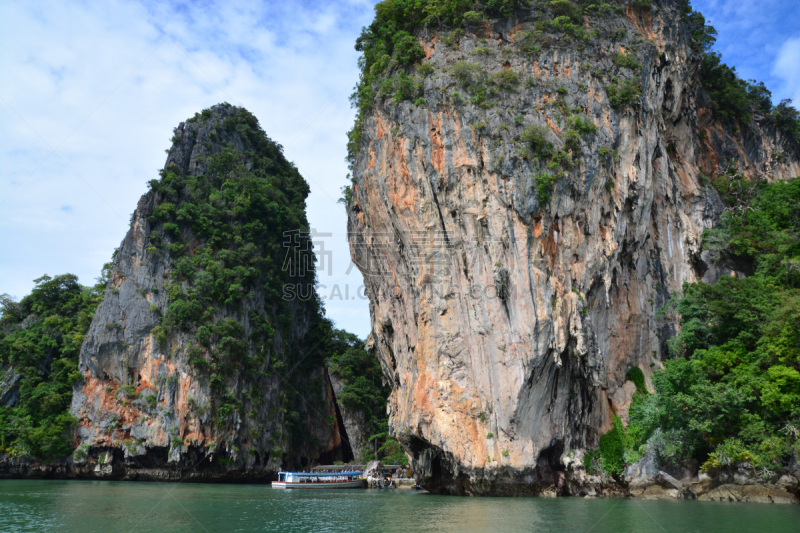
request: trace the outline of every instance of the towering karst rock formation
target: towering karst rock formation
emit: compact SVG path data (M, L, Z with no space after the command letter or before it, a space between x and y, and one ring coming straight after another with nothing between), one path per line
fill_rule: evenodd
M714 225L724 207L708 178L732 169L751 177L781 179L800 175L797 144L764 118L738 125L719 121L699 80L700 54L682 10L683 1L659 0L646 10L622 3L576 14L569 12L570 2L536 2L508 17L467 20L461 31L422 29L415 35L425 52L419 67L403 67L402 53L412 54L414 47L395 38L395 56L380 81L361 90L362 113L352 136L353 180L349 210L350 252L365 275L375 348L393 392L390 399L391 429L411 455L414 469L425 487L443 493L500 494L537 493L558 483L576 451L598 445L598 437L612 427L612 416L624 413L635 389L625 376L636 365L648 379L667 355L667 340L675 334L675 319L657 312L684 283L735 273L735 266L714 265L700 247L703 230Z
M219 479L267 477L281 467L305 467L309 461L349 460L353 457L320 349L331 330L314 299L283 299L282 285L293 284L295 294L313 292L314 267L305 210L308 187L294 165L283 158L282 149L265 135L255 118L245 110L222 103L176 127L161 179L150 181L151 190L140 199L128 232L115 255L110 282L81 349L80 368L85 378L75 386L71 412L78 418L76 463L86 462L98 473L112 476Z

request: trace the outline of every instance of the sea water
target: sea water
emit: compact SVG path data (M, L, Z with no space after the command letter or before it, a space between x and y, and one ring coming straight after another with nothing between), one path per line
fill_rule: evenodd
M529 532L657 532L762 532L767 533L800 532L800 506L784 505L682 501L645 501L633 499L541 498L479 498L438 496L416 491L351 489L333 490L276 490L267 485L241 485L139 482L1 480L0 485L0 532L207 532L451 532L455 533L524 531Z

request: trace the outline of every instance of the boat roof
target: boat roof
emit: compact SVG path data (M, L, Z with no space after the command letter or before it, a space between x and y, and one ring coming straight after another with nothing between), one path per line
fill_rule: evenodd
M350 464L343 465L318 465L311 468L312 471L323 470L321 469L336 471L343 470L354 471L352 470L363 471L364 469L364 465Z
M312 471L323 470L344 470L349 469L353 470L364 471L365 465L348 464L346 465L320 465L312 467ZM393 469L402 468L404 465L383 465L383 469Z
M359 475L363 473L362 471L348 471L326 472L295 472L287 471L285 472L279 472L279 474L294 474L309 477L307 476L322 477L330 476L353 475Z

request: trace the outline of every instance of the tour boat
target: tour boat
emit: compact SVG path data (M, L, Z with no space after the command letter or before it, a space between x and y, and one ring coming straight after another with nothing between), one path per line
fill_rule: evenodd
M279 472L277 481L272 482L272 488L281 489L324 489L347 488L363 488L364 482L361 471L341 471L339 472Z

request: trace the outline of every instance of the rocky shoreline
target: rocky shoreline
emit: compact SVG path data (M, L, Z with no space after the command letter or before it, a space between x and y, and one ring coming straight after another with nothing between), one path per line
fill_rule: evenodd
M466 481L461 495L502 494L508 496L615 498L636 498L646 500L685 500L789 504L800 504L800 464L793 462L791 473L775 474L766 479L759 476L754 468L746 464L712 475L701 472L692 472L690 468L659 470L641 462L628 468L619 480L607 475L589 475L583 468L552 472L552 483L528 482L531 478L510 484L495 485L484 473L483 482ZM223 483L268 483L276 479L276 472L265 470L258 472L251 469L246 472L211 461L201 468L160 467L150 468L121 462L94 460L79 464L70 459L43 463L31 460L0 455L0 479L102 480ZM441 491L431 487L435 493Z
M737 470L709 475L702 472L695 476L679 479L663 471L658 471L652 478L645 481L633 480L628 484L625 495L646 500L675 499L707 501L797 504L799 491L797 476L791 474L775 475L765 479L757 476L752 468L741 466ZM591 489L586 495L591 496Z
M181 482L226 483L268 483L278 478L276 471L264 469L249 469L245 471L234 468L227 468L218 461L214 463L206 460L206 465L200 469L198 464L194 467L182 468L175 466L160 466L149 468L145 466L127 464L122 462L101 463L97 462L76 463L70 459L42 462L21 458L16 458L0 455L0 479L95 480Z

